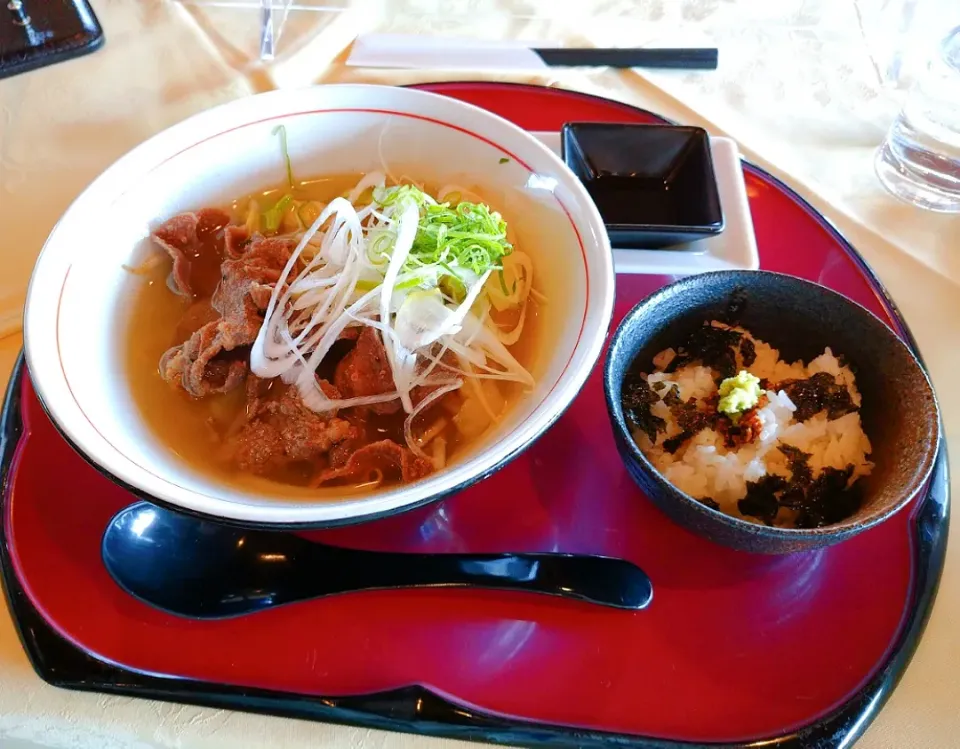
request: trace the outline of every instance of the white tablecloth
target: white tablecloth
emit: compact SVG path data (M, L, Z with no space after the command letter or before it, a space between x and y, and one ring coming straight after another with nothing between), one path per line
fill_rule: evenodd
M933 215L896 202L881 190L872 172L872 156L898 106L898 95L883 92L860 29L881 0L585 0L575 3L448 0L444 12L424 15L427 0L383 0L341 13L291 13L281 36L278 60L269 68L257 65L257 11L183 6L169 0L93 0L108 37L105 48L88 57L0 82L0 331L0 371L8 372L20 347L19 318L30 269L47 233L72 199L108 164L145 138L196 111L255 91L333 81L407 82L463 78L525 80L606 95L735 137L745 153L793 185L836 224L877 270L914 331L938 388L949 444L956 444L960 430L960 398L954 385L960 360L960 218ZM55 689L41 682L30 669L7 614L0 610L0 747L75 749L212 749L242 747L357 747L454 746L452 742ZM557 70L542 77L359 70L344 67L345 50L358 32L369 30L561 40L571 45L716 44L721 50L721 69L712 73ZM955 547L950 551L937 605L917 655L892 699L859 745L868 748L931 749L960 746L960 636L954 623L960 619L960 559ZM925 6L943 30L960 23L957 0L927 0Z

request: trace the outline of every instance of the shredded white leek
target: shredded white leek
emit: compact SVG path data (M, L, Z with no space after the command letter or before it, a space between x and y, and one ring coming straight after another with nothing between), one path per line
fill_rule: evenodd
M446 461L445 444L429 456L413 436L414 419L434 402L467 383L493 422L500 418L480 388L483 380L501 380L533 387L533 378L506 348L520 338L534 271L528 255L513 250L503 218L484 204L462 201L462 188L456 204L440 202L410 183L388 187L385 173L368 173L353 189L322 207L310 225L293 234L299 240L272 294L251 353L251 372L263 378L279 377L297 387L306 407L320 413L399 400L406 415L404 429L408 447L419 456L441 464ZM383 340L394 388L384 394L331 400L319 386L315 370L346 328L371 326ZM491 306L500 311L519 308L518 325L511 331L500 331L488 315ZM286 202L283 207L303 225L303 204ZM414 406L413 389L421 386L434 389ZM312 219L320 205L313 203L309 212ZM248 215L262 218L253 204Z

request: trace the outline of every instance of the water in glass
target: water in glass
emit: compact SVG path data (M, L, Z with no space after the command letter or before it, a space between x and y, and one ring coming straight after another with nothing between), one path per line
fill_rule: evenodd
M886 188L899 197L924 208L945 212L960 212L960 26L945 38L930 62L928 70L918 79L908 95L905 105L892 126L876 158L876 168L879 178Z

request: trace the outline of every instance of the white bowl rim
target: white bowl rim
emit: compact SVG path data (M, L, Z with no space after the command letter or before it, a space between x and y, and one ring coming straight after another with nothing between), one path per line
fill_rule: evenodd
M613 258L603 221L586 190L561 159L532 135L502 117L470 104L424 90L371 84L327 84L301 89L273 91L232 101L194 115L150 137L109 166L71 204L53 228L40 253L27 291L23 325L25 358L35 392L48 415L65 438L85 459L113 480L141 496L197 514L250 524L317 527L358 522L405 511L456 492L492 474L533 442L557 420L581 390L599 360L612 317L615 289ZM81 419L98 432L94 422L72 395L63 366L50 366L52 352L32 343L51 336L32 312L50 299L50 286L37 282L42 268L68 251L63 238L74 220L87 206L116 195L116 180L127 172L136 172L144 161L150 170L182 151L230 130L250 124L332 108L322 103L339 95L378 98L387 95L405 100L396 108L368 107L407 116L413 115L417 100L443 101L443 106L471 110L476 117L486 119L523 142L523 149L548 162L553 174L571 194L583 219L578 223L565 204L554 196L568 217L580 243L588 278L581 332L566 368L528 419L506 437L466 460L421 481L351 500L281 500L250 504L201 493L178 485L134 462L101 434L104 445L89 443L75 421ZM243 117L227 130L215 124L238 110ZM509 149L481 135L474 135L527 165ZM142 483L144 472L157 477L158 483L146 489ZM251 119L251 101L257 101L259 115ZM596 331L587 331L588 317L594 318ZM464 129L440 119L427 118L439 124ZM600 280L591 290L591 275ZM591 241L595 249L591 254L586 247Z

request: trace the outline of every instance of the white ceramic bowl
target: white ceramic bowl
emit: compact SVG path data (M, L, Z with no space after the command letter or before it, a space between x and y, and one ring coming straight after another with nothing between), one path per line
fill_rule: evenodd
M56 425L89 461L139 494L197 513L253 524L324 526L383 516L444 496L492 473L530 444L556 420L576 396L598 359L611 317L614 293L612 256L603 222L584 188L558 157L525 131L481 109L437 95L409 89L360 85L327 85L304 90L273 92L242 99L199 114L153 137L116 162L78 197L51 233L38 260L28 292L24 324L27 365L36 390ZM135 293L136 279L122 269L147 251L149 230L177 212L228 203L231 199L284 181L284 168L275 127L284 124L295 172L302 177L364 172L381 168L381 155L394 174L414 175L426 181L481 184L519 233L518 243L533 256L540 285L549 297L549 334L540 336L535 389L463 457L422 482L343 500L317 499L275 484L263 492L227 486L183 462L145 426L125 382L126 317L122 311Z

